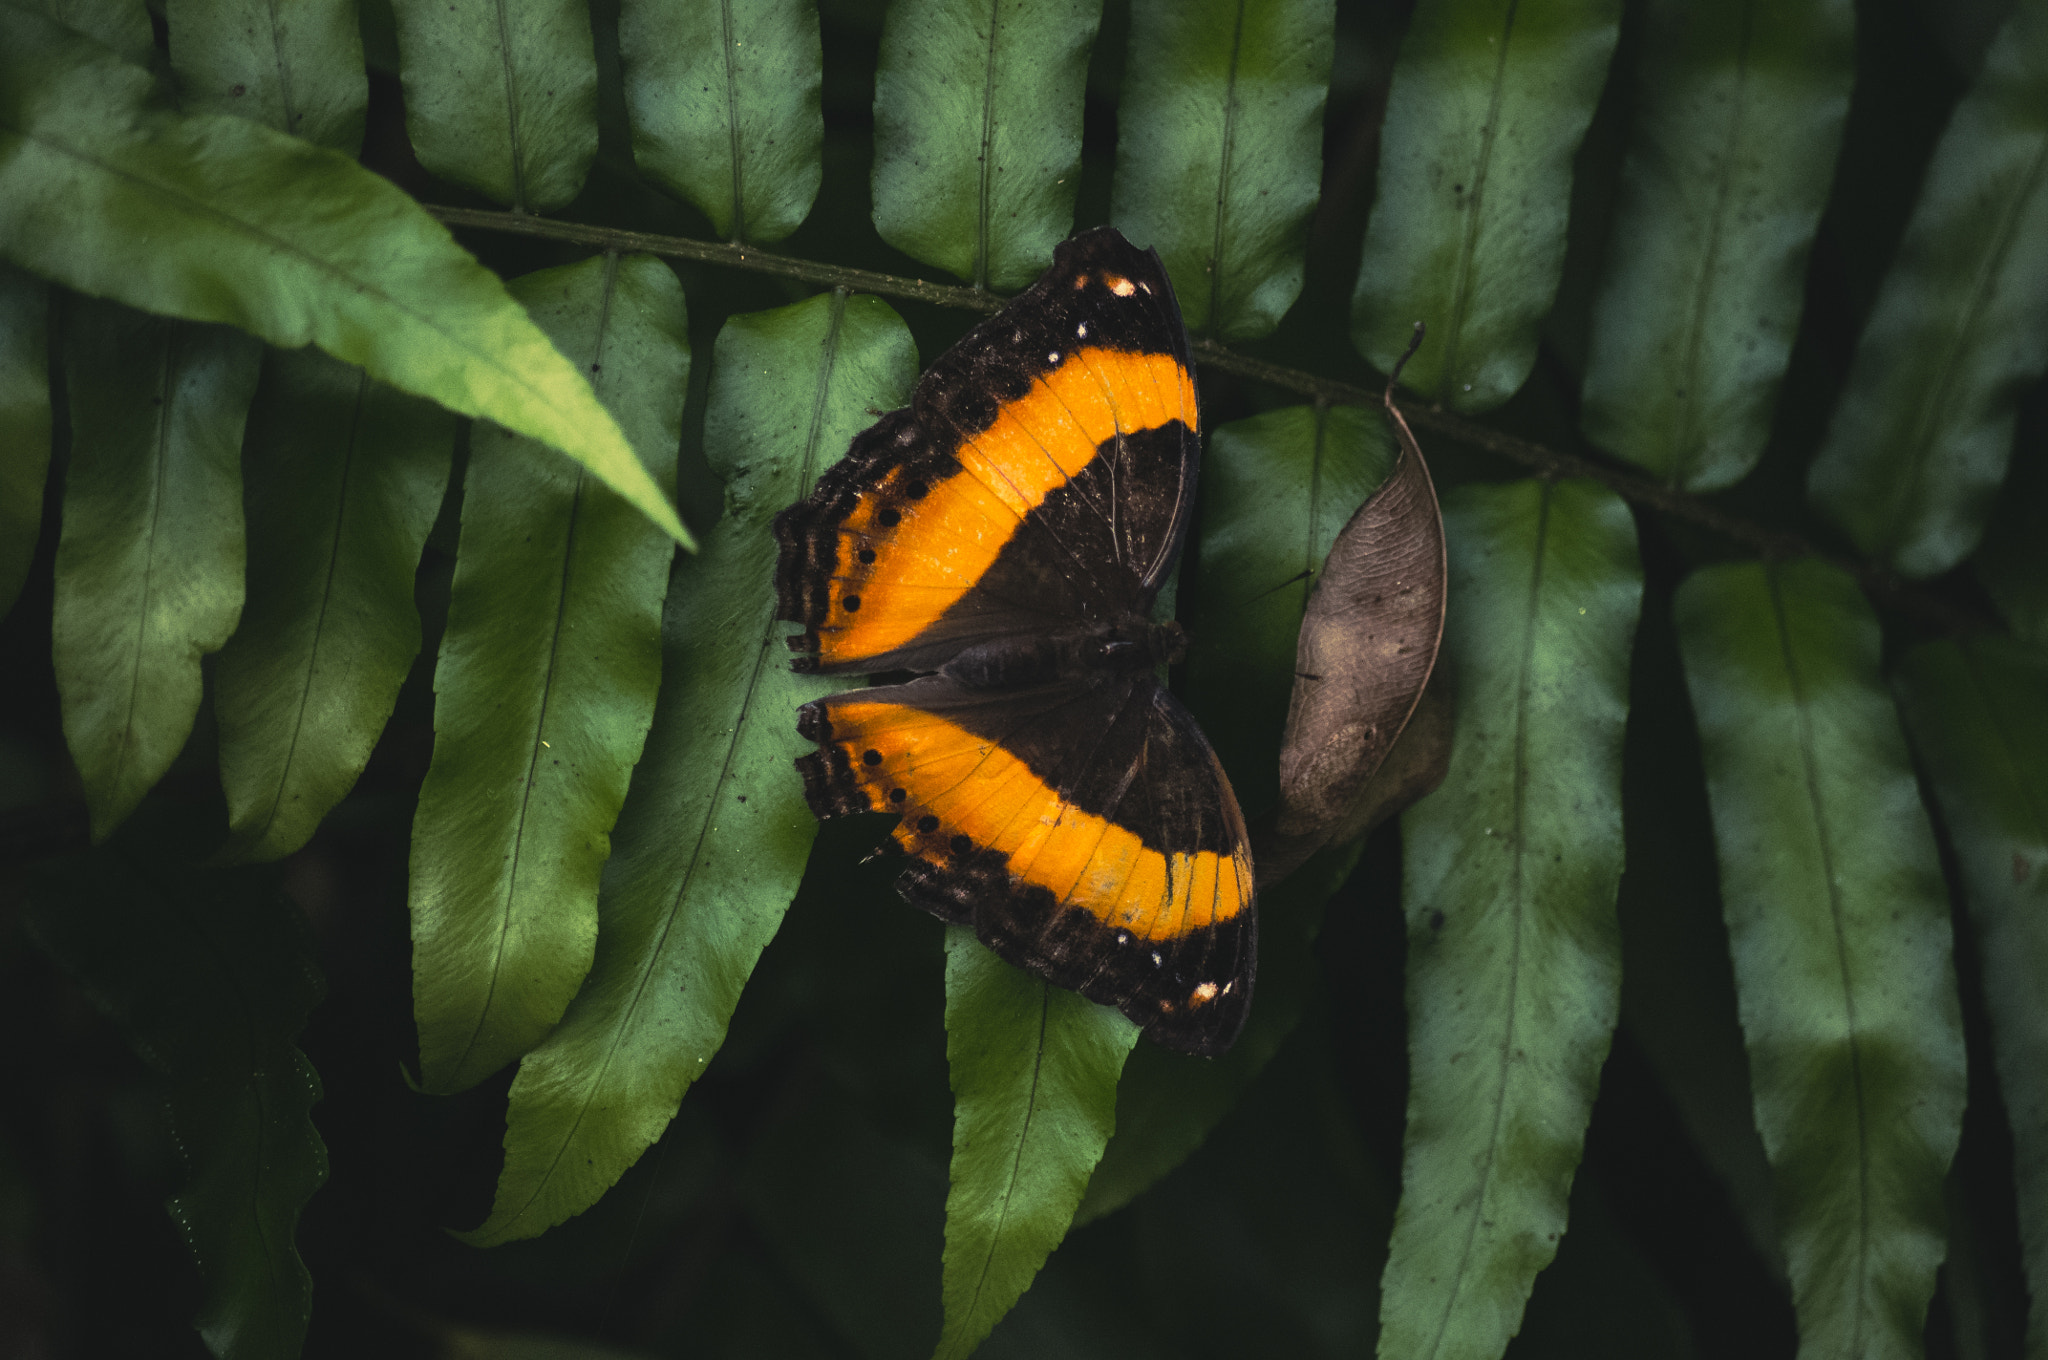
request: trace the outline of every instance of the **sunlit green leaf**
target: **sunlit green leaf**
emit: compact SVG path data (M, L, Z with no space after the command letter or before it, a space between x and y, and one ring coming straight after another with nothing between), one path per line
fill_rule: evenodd
M1278 797L1277 761L1295 672L1297 638L1304 608L1333 542L1353 513L1390 473L1399 453L1380 413L1362 408L1301 406L1276 410L1214 429L1204 458L1198 569L1186 588L1183 618L1191 637L1185 684L1186 699L1216 750L1247 817L1256 818L1272 810Z
M1451 579L1443 660L1456 681L1458 722L1445 784L1403 818L1410 1087L1401 1194L1382 1288L1380 1356L1497 1357L1516 1330L1536 1275L1552 1258L1565 1228L1569 1192L1618 1009L1620 948L1613 909L1622 865L1621 764L1630 650L1642 593L1634 526L1626 505L1594 482L1526 482L1458 487L1443 502Z
M620 55L634 140L634 159L640 170L704 211L720 234L733 241L774 242L793 232L809 212L821 181L823 125L820 99L823 64L817 12L809 0L690 0L621 0Z
M324 988L296 905L245 873L190 876L155 883L117 858L103 856L67 864L34 884L28 928L77 979L162 1081L169 1135L185 1174L165 1204L204 1282L194 1321L207 1346L222 1360L287 1360L300 1354L314 1286L293 1242L301 1209L327 1177L327 1153L308 1111L321 1097L319 1077L294 1042Z
M476 191L520 212L545 212L565 206L581 189L597 148L597 72L588 6L571 0L392 0L405 100L407 132L421 165L433 174Z
M706 453L727 484L726 511L699 554L677 563L663 627L665 680L648 745L619 824L600 899L597 955L588 979L556 1030L523 1060L511 1092L505 1163L491 1216L471 1240L489 1242L533 1235L591 1205L659 1135L721 1044L739 995L797 887L817 828L793 762L807 745L796 731L796 707L843 684L792 674L775 617L773 515L798 499L872 419L871 408L902 405L915 379L917 357L906 326L883 302L834 293L783 309L730 319L717 341L705 436Z
M165 0L171 67L179 83L181 106L186 112L228 114L249 118L315 143L353 155L361 144L368 93L356 4L349 0L302 0L283 6L260 0Z
M19 593L38 543L51 452L52 418L48 358L50 291L45 283L0 262L0 618L6 615Z
M660 620L673 545L632 507L577 468L500 429L479 427L472 437L448 622L435 673L435 746L414 825L410 872L415 998L424 1085L442 1091L466 1088L527 1051L554 1026L590 968L596 930L596 899L610 835L650 723L661 669ZM689 364L684 297L672 271L652 256L606 256L525 276L512 288L564 352L578 356L658 483L672 479Z
M984 288L1013 291L1033 281L1049 264L1053 247L1071 233L1080 166L1083 97L1089 52L1100 20L1101 0L1014 0L1003 6L980 0L895 0L887 12L876 75L873 192L875 225L884 239L913 257Z
M1562 269L1574 154L1591 118L1617 36L1620 0L1421 0L1410 23L1392 78L1380 154L1378 182L1353 303L1353 338L1362 354L1387 373L1407 349L1414 323L1425 322L1429 336L1402 374L1407 386L1463 412L1499 406L1521 386L1534 363L1538 324L1551 305Z
M955 1100L953 1155L947 1203L943 1293L944 1325L934 1360L964 1360L1025 1291L1047 1257L1064 1237L1114 1125L1117 1079L1140 1030L1121 1014L1004 963L977 940L968 926L948 930L946 970L948 1061Z
M163 112L148 73L25 10L0 2L0 254L82 292L111 297L147 311L240 326L285 349L311 343L391 384L548 443L583 463L681 542L690 542L674 512L586 382L488 273L395 185L345 159L247 120Z
M1898 680L1903 715L1933 784L1959 864L1981 951L1983 988L2001 1091L2013 1138L2018 1215L2029 1293L2028 1355L2048 1354L2048 1013L2042 1005L2042 980L2048 977L2048 661L1998 638L1928 643L1907 655Z
M81 302L67 317L65 355L73 434L64 490L62 531L56 557L53 651L67 744L84 782L95 841L106 838L164 773L185 743L201 700L201 656L219 649L233 632L243 606L245 553L239 449L263 354L259 344L239 332L146 316L111 303Z
M1975 548L2010 459L2018 400L2048 365L2048 0L2022 0L1993 42L1977 81L1956 109L1933 155L1917 204L1863 335L1824 446L1812 464L1808 486L1812 504L1844 530L1860 550L1915 578L1947 571Z
M1323 114L1333 50L1334 0L1292 0L1255 4L1242 0L1138 0L1133 6L1118 121L1117 163L1111 219L1136 244L1157 249L1169 268L1188 329L1235 340L1270 334L1301 290L1306 227L1317 202L1322 174Z
M1879 628L1853 580L1836 568L1809 560L1783 564L1738 563L1702 569L1680 586L1675 605L1688 684L1699 726L1757 1122L1776 1176L1777 1204L1804 1356L1919 1355L1922 1324L1944 1248L1942 1186L1960 1131L1964 1091L1963 1039L1952 964L1948 906L1932 837L1894 710L1878 674Z
M1593 323L1583 405L1585 430L1594 442L1688 491L1724 488L1745 476L1762 454L1802 306L1806 258L1833 175L1854 67L1854 14L1849 0L1745 0L1708 6L1658 0L1646 6L1632 136Z
M387 387L315 350L271 352L251 415L243 456L248 527L247 601L240 626L219 657L215 694L222 774L233 836L227 852L231 857L270 861L297 850L361 774L422 641L413 577L447 484L456 420L445 410Z

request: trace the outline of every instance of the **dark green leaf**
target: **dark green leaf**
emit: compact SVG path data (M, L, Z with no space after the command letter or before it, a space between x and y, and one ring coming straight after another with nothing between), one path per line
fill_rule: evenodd
M1878 674L1879 628L1851 577L1811 560L1782 564L1739 563L1702 569L1679 587L1675 607L1688 684L1699 726L1757 1122L1776 1177L1777 1205L1804 1352L1817 1355L1918 1355L1925 1312L1944 1247L1942 1185L1959 1136L1964 1095L1964 1056L1947 905L1935 849L1895 713Z
M653 1360L654 1352L642 1349L628 1349L600 1343L573 1335L536 1331L504 1331L449 1325L439 1328L440 1360Z
M29 929L73 974L163 1081L169 1133L186 1176L165 1204L205 1282L194 1324L213 1353L225 1360L290 1360L298 1356L311 1305L312 1281L293 1243L301 1208L328 1175L326 1149L308 1114L321 1095L319 1078L294 1041L324 989L296 905L244 874L211 874L158 884L118 860L103 857L69 863L33 887Z
M0 3L0 254L74 288L163 314L240 326L285 349L311 343L393 385L544 441L582 462L678 540L690 542L671 508L585 381L486 271L395 185L345 159L247 120L161 111L149 74L28 11Z
M441 1092L465 1088L532 1048L556 1024L592 963L599 879L631 771L642 752L660 676L660 619L673 545L636 510L577 468L500 429L478 427L472 439L447 627L435 673L435 748L414 824L411 870L415 1005L424 1085ZM605 256L519 278L512 289L564 352L578 356L658 482L672 479L689 364L684 296L671 270L652 256Z
M355 785L422 642L413 577L447 484L456 421L446 410L387 387L313 349L272 352L252 411L244 452L248 525L248 597L240 626L218 660L215 694L222 774L233 836L226 853L237 859L273 860L301 848L330 808Z
M420 164L435 175L472 189L519 212L545 212L564 206L579 193L597 149L597 72L588 6L573 0L392 0L405 100L407 131Z
M894 0L883 27L875 97L874 222L884 240L924 263L939 266L981 288L1013 291L1031 282L1047 267L1054 245L1071 233L1080 166L1083 97L1089 52L1100 20L1101 0Z
M920 1146L884 1135L833 1082L807 1082L754 1143L739 1188L755 1230L808 1295L812 1310L830 1322L842 1340L832 1353L870 1360L902 1360L920 1353L938 1322L938 1291L929 1266L939 1244L945 1180L941 1166Z
M0 263L0 617L4 617L18 596L38 544L51 450L52 418L48 357L50 289L41 281Z
M621 55L636 163L641 171L704 211L722 237L738 242L774 242L790 234L806 218L822 177L823 120L820 101L823 62L817 13L808 0L727 0L723 4L622 0L619 23Z
M772 516L801 497L879 408L903 405L917 373L909 331L884 302L834 293L783 309L730 319L717 341L705 436L707 455L727 483L727 510L698 555L677 563L663 629L666 681L600 896L598 952L589 978L555 1031L523 1060L512 1088L504 1167L491 1217L471 1238L482 1243L531 1236L591 1205L661 1132L721 1044L738 997L796 890L817 828L793 763L806 745L795 729L796 706L844 684L791 673L774 616Z
M1118 110L1117 162L1111 218L1135 243L1157 249L1169 268L1188 328L1234 341L1270 334L1301 290L1306 228L1317 203L1322 175L1323 113L1334 44L1334 0L1136 0L1132 7L1127 63Z
M969 927L952 927L947 936L946 1022L955 1122L946 1222L943 1294L944 1325L934 1360L964 1360L1027 1289L1048 1256L1064 1237L1114 1126L1118 1077L1140 1030L1119 1013L1006 964L979 942Z
M1993 510L1982 545L1974 560L1976 574L2015 636L2037 647L2048 648L2048 555L2041 548L2048 540L2048 458L2037 454L2017 460Z
M1390 372L1408 346L1414 323L1425 322L1429 336L1403 372L1409 387L1463 412L1497 407L1521 386L1534 362L1538 324L1551 304L1563 266L1572 159L1596 105L1617 34L1620 0L1421 0L1412 19L1394 70L1381 146L1378 183L1353 304L1353 337L1361 353L1383 372Z
M1213 743L1247 816L1256 819L1276 806L1280 744L1294 679L1297 639L1304 608L1331 547L1350 517L1392 470L1399 453L1380 413L1362 408L1302 406L1273 411L1214 429L1204 459L1199 566L1186 591L1184 620L1191 636L1185 683L1187 701Z
M1906 576L1930 576L1946 571L1975 549L2010 458L2018 401L2048 365L2048 3L2024 0L1994 39L1976 83L1956 109L1934 154L1913 215L1860 341L1846 387L1808 481L1810 500L1867 554L1882 558Z
M1854 14L1849 0L1749 0L1701 6L1678 0L1655 0L1646 7L1635 122L1591 334L1583 407L1587 437L1677 487L1704 491L1732 485L1753 469L1763 450L1802 306L1806 258L1833 175L1854 67Z
M348 0L303 0L285 7L260 0L165 0L172 69L179 83L181 105L187 112L237 115L353 156L361 144L368 91L356 6Z
M2048 1354L2048 1026L2043 1026L2042 980L2048 977L2048 662L1998 638L1930 643L1908 654L1898 679L1901 705L1913 741L1931 778L1956 852L1982 955L1983 985L2001 1091L2013 1136L2019 1219L2029 1291L2034 1301L2028 1324L2028 1354Z
M1289 1045L1211 1140L1187 1165L1134 1207L1137 1278L1125 1288L1142 1287L1172 1356L1353 1360L1366 1352L1379 1302L1372 1282L1382 1263L1392 1212L1390 1175L1383 1176L1359 1136L1329 1046L1311 1030Z
M1623 858L1619 788L1630 649L1642 593L1634 526L1625 504L1593 482L1461 486L1444 501L1451 577L1443 662L1456 679L1458 718L1449 772L1441 788L1403 818L1410 1078L1402 1192L1382 1286L1380 1355L1496 1358L1516 1330L1532 1285L1565 1231L1568 1196L1619 1004L1619 942L1613 913Z
M1074 1216L1078 1226L1126 1206L1186 1160L1229 1113L1297 1027L1317 987L1317 965L1312 949L1328 899L1348 878L1359 857L1359 843L1328 849L1278 886L1259 896L1259 955L1254 1004L1245 1027L1228 1052L1216 1059L1193 1059L1151 1043L1137 1047L1118 1082L1115 1131Z
M94 840L102 840L131 812L183 748L202 699L201 656L219 649L233 632L243 606L245 553L239 449L262 358L261 346L239 332L146 316L111 303L81 302L67 317L64 354L73 432L55 574L54 658L67 743L85 786Z
M143 0L42 0L35 8L53 20L88 36L116 52L125 61L147 67L156 60L157 54L149 10Z

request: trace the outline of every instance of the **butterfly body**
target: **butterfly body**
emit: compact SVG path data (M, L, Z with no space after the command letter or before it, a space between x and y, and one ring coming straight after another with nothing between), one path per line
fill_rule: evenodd
M890 844L910 859L898 886L909 901L975 932L1005 959L1123 1011L1165 1045L1208 1055L1229 1047L1249 1006L1256 934L1248 837L1228 782L1195 722L1157 677L1186 647L1179 625L1149 617L1188 527L1198 467L1197 411L1185 333L1160 261L1105 227L1064 242L1046 276L932 364L906 409L884 415L778 524L780 612L806 628L791 640L798 668L827 673L926 672L908 683L845 692L803 707L798 726L819 748L799 761L811 807L821 817L873 810L898 816Z

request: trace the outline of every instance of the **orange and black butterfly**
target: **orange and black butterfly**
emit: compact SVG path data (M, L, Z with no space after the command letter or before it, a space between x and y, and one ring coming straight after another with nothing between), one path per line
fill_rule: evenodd
M777 517L779 614L806 627L790 640L798 668L829 674L925 672L907 683L847 691L804 706L798 727L820 747L799 761L810 805L820 818L868 810L899 815L891 840L912 861L897 883L905 898L949 922L968 924L1002 958L1123 1012L1166 1047L1213 1056L1232 1044L1247 1014L1256 960L1253 872L1244 821L1226 776L1192 717L1156 677L1186 646L1180 626L1148 617L1188 530L1199 466L1198 419L1188 340L1161 260L1102 227L1066 240L1042 279L938 359L917 384L910 407L882 416L804 500Z

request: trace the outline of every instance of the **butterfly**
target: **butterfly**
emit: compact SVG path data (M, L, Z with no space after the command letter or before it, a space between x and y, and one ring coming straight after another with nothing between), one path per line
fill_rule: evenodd
M798 759L810 808L821 818L872 811L898 816L887 847L909 858L896 886L907 900L948 922L967 925L1003 959L1122 1012L1165 1047L1213 1057L1234 1042L1248 1012L1256 961L1255 893L1246 825L1226 775L1194 719L1157 676L1186 650L1180 625L1150 619L1156 597L1175 565L1192 513L1199 462L1197 401L1185 327L1160 257L1103 226L1062 242L1046 275L938 358L917 383L909 407L881 416L801 501L777 516L779 616L804 626L789 642L797 669L833 675L921 672L906 682L846 691L802 706L797 726L819 749Z

